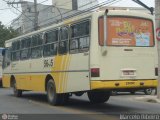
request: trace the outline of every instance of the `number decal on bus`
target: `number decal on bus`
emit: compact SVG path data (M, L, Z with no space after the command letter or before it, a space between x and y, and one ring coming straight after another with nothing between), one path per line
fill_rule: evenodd
M53 59L48 60L47 58L45 61L44 59L44 68L49 67L53 67Z

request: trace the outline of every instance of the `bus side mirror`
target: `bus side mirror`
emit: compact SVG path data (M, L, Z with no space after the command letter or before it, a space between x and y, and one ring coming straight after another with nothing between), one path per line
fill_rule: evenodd
M3 49L2 52L2 56L5 56L5 49Z

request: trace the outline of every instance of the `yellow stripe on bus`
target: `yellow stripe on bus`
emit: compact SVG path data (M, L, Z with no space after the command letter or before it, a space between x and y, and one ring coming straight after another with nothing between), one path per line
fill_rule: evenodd
M53 72L52 75L53 78L56 86L56 90L58 94L59 93L61 81L60 80L61 73L59 72ZM54 62L54 67L50 70L53 71L59 71L60 70L60 66L62 62L62 56L56 56Z
M70 72L67 72L66 77L65 86L64 87L64 91L67 92L67 84L69 73ZM71 56L73 55L69 55L67 64L67 68L65 69L69 70L70 63L71 61Z
M65 92L65 88L67 79L67 74L69 73L65 72L64 74L63 87L63 92L62 90L63 94ZM68 65L67 67L69 60L69 55L67 55L66 58L64 67L65 71L68 71Z

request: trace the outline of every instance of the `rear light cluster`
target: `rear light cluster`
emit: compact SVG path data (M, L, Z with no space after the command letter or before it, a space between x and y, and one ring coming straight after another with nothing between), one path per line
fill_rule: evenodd
M158 68L155 68L155 76L158 76Z
M91 68L91 77L100 77L100 69L98 68Z

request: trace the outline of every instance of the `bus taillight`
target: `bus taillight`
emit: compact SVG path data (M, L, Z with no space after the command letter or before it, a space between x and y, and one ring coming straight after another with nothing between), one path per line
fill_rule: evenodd
M91 77L99 77L100 75L100 69L98 68L91 68Z
M158 76L158 68L155 68L155 76Z

